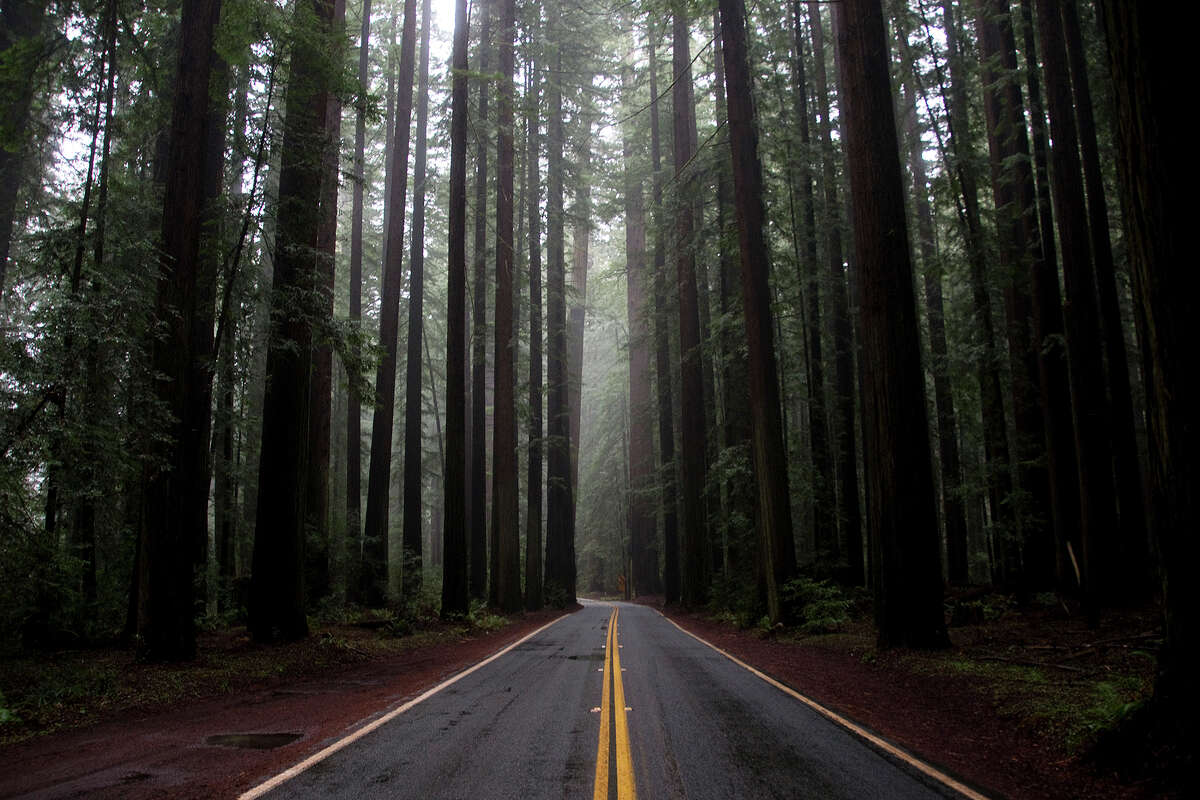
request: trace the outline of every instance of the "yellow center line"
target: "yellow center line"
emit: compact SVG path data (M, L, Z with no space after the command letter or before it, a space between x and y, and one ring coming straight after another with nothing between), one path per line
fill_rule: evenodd
M614 636L616 612L615 606L609 618L607 629L605 664L603 672L603 681L600 726L594 786L594 800L608 800L609 752L610 681L614 648Z
M636 792L626 714L626 706L620 662L619 635L617 628L619 609L614 607L612 634L613 673L615 686L614 697L616 748L617 762L617 787L619 800L636 800Z
M624 693L620 662L618 624L619 610L614 607L609 619L606 642L606 651L600 712L601 716L593 797L597 800L607 800L609 796L610 740L610 705L615 719L615 744L617 795L618 800L636 800L636 791L633 771Z

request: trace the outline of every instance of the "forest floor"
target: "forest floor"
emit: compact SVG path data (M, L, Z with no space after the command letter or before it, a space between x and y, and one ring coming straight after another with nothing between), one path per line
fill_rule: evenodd
M97 648L30 655L0 662L0 797L33 793L61 796L204 798L245 790L256 779L289 766L327 740L434 685L567 612L550 610L506 618L479 612L463 623L408 623L386 616L320 625L303 641L277 646L255 645L242 627L200 634L198 659L187 664L140 664L128 648ZM259 739L245 732L272 732L278 739Z
M951 627L952 648L944 651L877 650L870 619L852 619L837 633L802 635L786 629L738 628L731 617L666 610L668 617L696 635L988 794L1011 798L1139 798L1174 796L1171 788L1155 781L1124 778L1091 754L1098 738L1125 717L1152 689L1161 618L1156 608L1106 613L1098 629L1089 629L1083 618L1057 603L1019 610L1006 598L987 594L959 602L971 623ZM639 598L639 602L659 606L657 598Z

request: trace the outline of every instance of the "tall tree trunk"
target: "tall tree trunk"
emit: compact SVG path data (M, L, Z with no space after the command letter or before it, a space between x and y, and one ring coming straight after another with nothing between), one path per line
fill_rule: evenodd
M542 371L543 349L540 184L540 164L539 125L540 121L539 64L532 58L527 66L530 77L530 87L526 98L527 108L528 229L530 314L529 333L530 360L529 399L530 404L525 575L525 608L531 611L540 609L543 604L542 578L543 504L543 375Z
M1178 102L1179 77L1189 67L1191 39L1189 28L1143 4L1101 0L1099 7L1108 46L1108 61L1113 79L1118 145L1118 163L1147 396L1153 525L1161 555L1165 625L1165 639L1150 713L1158 717L1152 748L1160 742L1177 748L1180 769L1194 766L1184 742L1195 739L1200 697L1197 684L1196 609L1200 606L1194 577L1200 520L1196 488L1200 481L1196 452L1200 451L1200 388L1193 362L1183 355L1196 337L1200 283L1185 246L1190 218L1188 205L1179 201L1191 187L1191 172L1180 167L1189 161L1192 145L1188 129L1186 104Z
M753 422L741 410L750 407L748 366L744 351L744 336L735 321L742 309L740 263L735 253L732 239L736 236L730 216L734 206L732 160L722 158L718 167L717 194L720 261L720 309L725 322L722 328L721 344L722 424L720 433L721 445L737 463L751 465L745 473L729 475L724 482L723 489L726 505L724 514L726 571L732 576L752 579L752 575L743 575L748 567L753 567L757 546L748 536L756 531L756 482L753 476ZM714 10L715 49L714 54L714 96L718 125L727 125L723 48L721 44L719 11Z
M792 0L794 43L793 92L801 145L800 174L805 265L799 265L801 285L805 287L805 315L808 373L808 400L812 465L814 485L814 527L818 566L826 570L834 566L840 554L839 548L833 476L833 460L829 444L826 406L820 294L821 283L818 262L813 181L810 155L811 147L807 81L805 73L803 37L801 23L800 0Z
M1088 219L1097 286L1111 409L1111 433L1120 524L1117 557L1129 572L1114 585L1121 601L1142 602L1149 598L1151 576L1142 477L1135 434L1135 422L1129 368L1118 296L1113 252L1109 232L1108 209L1102 175L1094 114L1076 0L1064 0L1061 9L1075 107L1087 200Z
M864 585L866 578L863 557L862 515L860 510L855 421L855 390L854 349L847 268L843 256L843 225L837 168L832 141L832 128L823 29L819 2L810 0L807 6L812 31L818 122L825 204L826 252L829 284L832 296L831 321L834 336L835 378L834 392L836 408L835 413L836 465L839 515L848 561L846 580L850 585Z
M548 258L547 281L547 424L547 526L545 587L549 600L574 603L576 582L571 474L568 380L567 325L565 299L565 261L563 191L563 158L564 140L561 78L563 61L562 52L566 38L557 3L550 10L549 38L554 66L549 73L555 78L548 82L548 149L547 246Z
M837 33L848 171L854 209L854 240L859 282L864 374L865 450L875 456L867 460L869 522L876 554L876 617L880 646L940 647L949 644L943 616L941 566L920 348L901 172L889 78L886 34L880 0L845 0Z
M466 397L467 393L466 376L466 166L468 90L467 57L468 28L466 0L456 0L451 64L452 71L448 237L446 392L446 453L443 485L442 524L443 546L442 613L444 617L466 614L469 610L466 498Z
M429 69L430 0L422 0L420 57L417 120L417 134L413 186L414 202L412 218L406 373L405 434L404 456L402 588L405 598L417 597L422 584L422 453L422 349L424 337L424 251Z
M1058 5L1039 2L1037 9L1038 30L1042 47L1051 135L1051 189L1062 252L1062 265L1067 302L1065 315L1079 471L1085 600L1091 624L1097 624L1099 607L1119 594L1117 550L1119 535L1112 468L1112 452L1109 435L1111 419L1106 397L1095 280L1066 51Z
M663 186L660 144L655 33L649 39L651 153L653 175L652 188L655 234L655 242L653 254L654 330L656 357L655 365L659 429L659 468L662 497L664 563L662 585L667 604L678 602L680 597L679 559L674 444L673 400L672 393L665 236L666 217L663 205Z
M470 487L470 584L472 597L481 599L488 595L488 543L486 489L487 480L486 379L487 357L486 353L487 333L486 308L487 277L486 264L488 146L488 72L491 44L490 14L493 0L481 0L482 17L477 71L480 75L476 139L475 219L473 260L474 272L472 325L472 369Z
M498 91L498 166L496 239L495 356L492 522L497 569L493 575L497 605L504 612L511 613L520 609L522 602L520 578L517 428L515 401L515 336L513 319L514 269L514 124L513 96L515 21L515 0L502 0L499 53L500 81Z
M579 484L578 479L581 414L584 338L587 297L587 285L591 223L591 114L582 110L579 123L581 128L575 141L576 168L578 179L571 216L574 220L570 284L575 299L568 309L568 398L570 414L569 426L571 443L571 479L573 498L578 498ZM591 90L594 77L586 74L582 80L584 103ZM572 517L576 513L573 502Z
M757 152L757 134L742 0L723 0L719 3L723 35L730 136L741 261L742 291L749 364L751 414L753 419L755 472L758 482L758 517L767 589L768 612L772 622L782 619L784 612L780 600L780 589L795 575L795 554L791 523L786 450L783 438L774 346L769 275L769 253L765 236L765 219L761 167Z
M313 347L313 361L310 379L309 450L305 504L306 554L306 597L315 600L328 594L330 587L329 507L330 493L330 433L332 413L333 367L332 344L326 331L333 320L337 222L342 105L336 90L330 90L324 124L326 140L323 155L320 197L320 218L317 240L315 287L319 299L317 332ZM336 54L343 50L345 19L345 0L335 0L330 45Z
M369 76L369 49L371 10L371 0L363 0L359 46L358 77L361 93L356 106L354 173L350 250L349 313L351 325L357 328L361 323L364 194L365 190L365 123ZM348 383L346 477L346 546L348 553L346 564L355 566L347 570L346 583L352 596L357 593L357 568L361 559L361 354L356 344L351 342L347 368L350 373ZM385 125L390 124L390 116Z
M150 470L143 492L143 524L147 534L141 567L146 571L145 616L141 630L143 657L155 660L189 659L195 655L193 588L195 565L206 531L208 430L211 381L208 358L212 348L213 311L198 302L207 278L202 273L200 251L209 97L209 82L213 61L213 33L220 15L220 0L186 0L183 6L162 219L162 245L155 314L167 326L171 335L155 339L152 356L156 398L172 413L167 436L154 446L161 468Z
M626 267L629 368L629 483L638 489L630 499L630 550L633 590L638 594L650 594L656 582L657 550L654 546L656 527L653 501L644 488L653 485L653 442L651 386L651 361L649 319L651 311L647 287L645 215L642 182L637 173L630 127L627 123L622 133L626 238ZM633 106L632 67L626 66L622 73L622 92L629 107Z
M381 606L385 601L387 591L389 494L391 468L399 308L403 273L404 225L416 41L416 0L405 0L398 82L397 113L394 148L390 155L392 177L387 205L389 212L380 317L380 344L384 351L377 370L366 512L364 524L364 555L360 585L363 601L369 606Z
M695 231L693 198L696 187L691 161L693 153L694 125L690 111L691 80L690 31L686 10L677 4L673 10L673 131L676 196L675 212L676 272L679 289L679 329L681 356L681 423L683 526L681 546L681 601L685 607L700 607L707 598L708 585L706 519L704 504L707 464L707 438L703 402L703 372L695 254L692 239Z

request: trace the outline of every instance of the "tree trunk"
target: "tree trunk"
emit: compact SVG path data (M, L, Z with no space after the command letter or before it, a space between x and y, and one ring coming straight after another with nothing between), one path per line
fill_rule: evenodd
M543 604L542 577L543 501L543 354L542 287L540 188L540 148L539 141L540 107L538 62L532 58L528 65L530 85L527 101L528 228L530 313L529 334L530 359L529 390L530 415L527 484L527 505L525 582L525 608L530 611L539 610Z
M411 237L406 382L403 511L403 550L402 583L404 598L414 598L419 594L423 575L422 548L422 400L422 348L424 336L424 250L429 68L430 0L422 0L420 58L417 121L417 136L413 185L414 200Z
M395 390L399 305L402 288L405 210L416 41L416 0L405 0L398 82L397 113L394 148L391 154L391 184L387 205L389 212L380 315L380 343L383 353L377 370L367 500L364 529L364 553L360 586L363 602L370 606L379 607L385 602L388 584L388 528Z
M1111 409L1111 433L1120 527L1116 558L1129 571L1114 586L1123 602L1140 603L1150 598L1151 580L1143 483L1134 428L1134 410L1127 353L1118 297L1113 251L1109 233L1108 211L1102 175L1096 129L1076 0L1064 0L1061 9L1080 141L1090 234L1097 286Z
M315 288L319 297L317 334L314 342L312 372L310 379L309 447L305 504L306 560L306 597L313 601L328 594L330 587L329 515L330 433L332 410L333 369L332 348L328 335L321 330L332 323L334 308L334 292L342 105L336 90L330 90L324 123L327 140L323 155L320 197L320 218L317 241ZM342 51L345 21L345 0L334 0L331 45L338 54Z
M154 447L165 468L151 471L143 493L143 522L147 537L141 567L146 571L145 618L141 631L143 657L154 660L190 659L195 653L193 586L195 565L206 531L205 513L208 490L208 442L213 310L198 302L207 276L201 275L200 250L207 132L210 76L213 62L213 35L220 13L220 0L188 0L183 4L177 77L169 139L162 227L162 246L157 288L156 317L166 324L171 335L155 339L152 358L156 397L172 415L167 437Z
M507 614L520 610L522 602L520 579L517 431L515 400L515 339L513 319L514 269L514 120L513 97L515 20L515 0L502 0L501 35L499 49L500 81L498 91L498 167L496 240L495 353L492 523L497 568L493 575L497 606Z
M654 546L656 530L653 500L644 490L653 485L653 445L649 316L651 312L647 288L645 215L642 182L638 176L630 127L627 123L623 131L624 191L626 238L626 268L629 369L629 485L637 488L630 499L630 550L633 590L637 594L651 594L656 581L658 551ZM632 67L626 66L622 73L622 93L626 100L624 106L633 107Z
M814 485L813 521L818 568L824 571L830 570L840 558L833 477L833 460L829 445L826 406L820 294L821 281L819 276L812 169L809 156L811 149L807 83L805 74L803 38L799 0L792 0L794 42L793 91L800 140L801 152L799 172L803 223L804 263L796 265L805 296L804 320L808 371L808 401L812 466Z
M1179 76L1188 68L1191 40L1189 28L1145 5L1104 0L1098 4L1108 43L1108 60L1113 80L1118 146L1118 165L1147 395L1153 525L1161 556L1165 636L1151 710L1158 720L1157 742L1176 748L1180 770L1192 767L1186 744L1196 737L1200 694L1195 679L1197 667L1196 626L1197 584L1192 575L1198 554L1196 534L1200 521L1196 490L1200 477L1195 455L1200 449L1200 385L1193 362L1184 355L1195 340L1200 282L1185 245L1190 218L1188 204L1179 201L1191 187L1191 170L1185 169L1192 147L1186 121L1186 105L1178 102Z
M729 575L752 582L754 573L746 573L747 568L753 568L757 546L750 537L756 534L756 482L753 476L753 420L741 411L750 407L748 366L744 350L744 315L738 314L742 310L740 261L736 256L732 240L736 235L729 215L734 205L731 159L719 161L717 177L717 212L720 259L720 309L724 321L721 334L722 425L720 431L721 446L726 451L721 457L739 465L750 465L743 473L727 476L722 487L725 502L724 519L725 569ZM725 74L720 35L719 11L714 10L714 96L718 126L728 124L725 95ZM736 324L737 316L743 316L743 325Z
M919 338L901 172L888 68L888 49L880 0L844 0L837 37L840 54L843 128L854 214L854 241L859 280L865 417L864 449L874 456L866 461L869 520L876 555L876 617L880 646L939 647L949 645L943 617L941 567Z
M1098 624L1099 607L1119 594L1118 529L1110 441L1111 419L1106 396L1099 316L1076 129L1059 5L1040 2L1036 11L1042 48L1052 142L1051 155L1051 189L1062 249L1062 264L1067 302L1065 316L1079 474L1085 603L1091 624Z
M677 201L675 207L676 273L679 290L679 329L681 356L681 423L683 526L681 548L681 601L686 608L700 607L707 598L708 585L706 520L704 497L706 480L707 438L703 402L703 372L695 253L692 239L695 231L693 201L697 188L691 161L693 153L694 125L690 111L691 80L690 31L685 9L677 5L673 10L673 143Z
M855 428L855 390L854 349L847 269L843 256L843 226L838 188L839 182L832 140L832 126L820 4L809 0L808 9L812 30L819 135L823 168L822 183L824 187L826 242L826 257L828 261L828 280L832 291L831 318L835 349L835 414L836 464L839 514L848 562L846 581L851 585L864 585L866 578L863 560L863 539L857 464L857 440Z
M1053 517L1057 542L1055 565L1058 586L1062 589L1077 589L1078 585L1066 544L1071 543L1075 553L1082 553L1078 469L1071 404L1068 359L1065 344L1065 331L1056 255L1056 247L1048 175L1047 136L1034 37L1032 0L1021 0L1023 38L1029 94L1029 112L1034 162L1033 180L1036 194L1037 222L1030 216L1022 221L1027 225L1040 227L1038 249L1033 260L1034 334L1039 354L1039 371ZM990 19L1003 21L1004 15L993 14ZM982 46L986 39L980 35Z
M477 72L484 77L479 82L479 93L476 138L475 218L473 264L474 269L473 304L471 333L472 339L471 457L470 468L470 584L472 597L481 599L488 596L487 508L486 497L487 471L486 388L487 342L486 299L487 284L486 263L488 144L488 73L491 44L490 20L492 0L480 0L482 17Z
M564 143L562 90L560 80L550 80L549 85L547 236L548 267L547 272L547 424L547 528L545 586L547 598L555 602L574 603L576 579L573 524L567 363L567 328L565 298L565 267L563 185L563 155ZM550 10L549 37L554 66L551 73L557 77L562 71L562 52L566 37L561 25L559 8L557 3Z
M761 167L757 152L757 130L752 95L743 6L742 0L721 0L719 6L722 22L730 135L741 263L742 291L749 364L751 415L753 419L755 472L758 482L758 516L764 572L766 578L768 613L773 623L784 616L779 590L795 575L795 554L791 523L786 450L783 438L773 336L773 318L768 278L770 267L766 238Z
M453 36L448 227L448 241L446 391L446 454L443 488L443 548L442 617L465 615L469 610L466 498L466 393L466 164L468 91L467 56L468 29L466 0L457 0L455 7L455 23Z
M676 487L675 480L674 432L668 304L665 239L666 221L662 198L662 168L661 164L655 38L652 34L649 43L651 152L653 173L652 190L655 232L655 244L653 254L653 287L655 303L654 328L659 436L659 465L662 499L664 560L662 586L667 604L678 602L680 598Z
M363 217L365 182L365 137L366 91L369 85L369 46L371 11L371 0L363 0L361 29L359 45L358 78L363 94L356 107L355 145L350 254L349 297L349 314L351 325L357 329L361 323L363 239ZM350 352L347 369L350 374L348 384L346 478L346 547L348 552L346 584L352 595L357 593L357 568L361 559L361 371L361 354L354 340L348 345Z

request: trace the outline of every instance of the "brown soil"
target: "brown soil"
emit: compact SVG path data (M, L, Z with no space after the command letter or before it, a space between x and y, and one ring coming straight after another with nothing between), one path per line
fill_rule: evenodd
M939 653L875 650L869 624L852 622L846 633L794 638L781 631L744 630L706 615L667 610L667 615L689 631L989 795L1013 798L1096 798L1128 800L1161 796L1149 783L1129 784L1087 758L1087 749L1102 727L1112 722L1094 705L1139 699L1149 689L1154 660L1144 650L1156 646L1154 611L1112 615L1099 630L1089 631L1082 621L1053 608L1030 612L1009 612L992 622L952 629L955 648Z
M390 709L563 614L558 610L520 615L496 632L454 634L450 629L419 634L397 652L382 655L364 650L365 637L378 637L378 633L339 629L336 641L329 632L283 648L258 648L237 634L211 634L201 641L202 655L197 664L171 667L139 667L130 663L126 682L136 686L139 677L159 689L164 669L179 677L177 695L128 704L99 723L51 733L0 747L0 797L20 795L132 798L203 798L234 795L294 763L355 726ZM214 686L209 664L250 649L264 654L262 661L290 663L284 678L231 679L227 686ZM65 710L63 719L49 723L60 728L73 722ZM198 677L200 688L189 685L188 674ZM241 734L293 734L269 738ZM326 652L332 647L338 653L331 661Z

